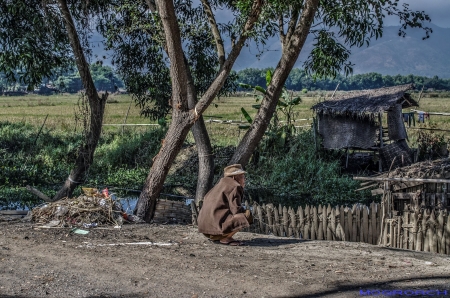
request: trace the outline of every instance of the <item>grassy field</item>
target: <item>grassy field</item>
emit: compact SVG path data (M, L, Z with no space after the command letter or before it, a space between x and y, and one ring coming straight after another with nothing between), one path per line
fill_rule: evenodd
M50 96L26 95L27 96L8 97L0 96L0 121L20 122L22 121L37 126L41 126L47 114L48 116L45 125L46 129L72 131L81 130L81 124L75 122L75 115L80 112L78 95L54 95ZM245 121L240 111L243 106L253 118L257 111L251 107L256 101L250 97L224 97L214 100L213 104L205 111L204 116L213 145L236 145L245 132L236 125L219 124L210 120L238 120ZM104 124L122 124L130 106L126 124L148 124L153 122L139 115L139 107L131 102L131 95L110 95L105 112ZM296 126L307 128L312 121L303 119L311 119L314 115L311 109L312 105L330 94L324 92L320 94L309 94L302 96L302 103L295 107L294 114L297 121ZM418 128L437 128L449 131L436 131L435 134L443 134L446 139L450 137L450 116L439 116L431 115L430 119L423 123L416 123L416 127L408 128L410 140L410 145L414 146L417 139ZM450 112L450 98L422 98L418 109L429 112ZM151 129L151 126L128 126L124 129L137 131ZM121 126L110 126L106 125L104 130L120 130ZM189 134L188 141L193 143L193 138ZM417 93L412 96L418 98Z

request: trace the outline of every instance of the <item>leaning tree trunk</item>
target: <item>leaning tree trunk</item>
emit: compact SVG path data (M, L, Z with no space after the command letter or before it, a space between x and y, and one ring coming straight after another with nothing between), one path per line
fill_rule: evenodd
M214 161L211 143L210 140L203 117L200 115L193 125L191 130L195 141L199 163L198 164L198 177L195 198L195 202L197 206L203 199L207 192L211 189L214 177ZM195 111L195 106L197 102L197 95L196 90L191 72L190 72L187 59L184 57L187 72L188 102L188 108Z
M250 158L265 132L276 109L277 104L285 83L299 55L308 35L318 7L319 0L308 0L303 9L300 21L291 38L285 47L283 47L282 56L273 74L272 79L268 87L260 108L251 126L246 133L236 149L234 154L229 162L231 164L239 163L245 165L249 162Z
M210 104L224 84L248 36L247 32L252 29L261 12L262 2L258 0L254 0L251 13L244 27L243 33L232 49L226 61L211 85L193 109L188 109L188 73L184 61L184 57L179 28L172 0L157 0L156 2L163 26L165 35L167 50L170 61L170 70L172 81L172 120L162 146L158 154L155 158L152 167L144 185L135 209L135 214L142 219L148 222L152 219L156 205L156 201L161 191L162 187L171 165L179 151L190 129Z
M84 54L72 17L68 8L66 0L58 0L59 7L65 21L65 25L74 54L76 60L76 64L84 87L89 106L89 125L88 129L85 133L85 137L84 144L80 146L74 167L62 187L53 198L53 200L58 200L65 197L70 197L74 189L80 184L85 177L85 175L92 163L94 154L96 148L101 134L104 111L107 97L107 93L99 97L92 78L89 67Z

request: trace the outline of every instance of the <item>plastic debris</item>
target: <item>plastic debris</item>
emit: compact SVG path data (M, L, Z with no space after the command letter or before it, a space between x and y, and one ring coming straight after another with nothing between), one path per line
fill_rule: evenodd
M71 232L76 234L85 235L89 233L89 231L76 228L75 228L71 230Z

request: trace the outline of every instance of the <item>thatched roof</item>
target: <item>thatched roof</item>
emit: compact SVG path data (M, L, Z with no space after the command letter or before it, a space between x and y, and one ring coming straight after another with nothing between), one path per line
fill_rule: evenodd
M414 106L418 106L418 104L406 91L413 89L415 85L411 84L375 89L349 92L336 96L332 99L321 102L313 106L312 108L316 113L321 114L352 116L363 118L367 117L372 118L380 112L385 112L397 104L401 103L403 108Z
M410 178L433 179L450 179L450 158L444 158L430 161L426 161L415 163L409 166L401 167L397 168L394 170L381 173L373 177L380 178ZM400 182L391 182L394 190L402 189L407 188L418 185L423 184L423 182ZM383 188L383 183L380 183L378 187Z

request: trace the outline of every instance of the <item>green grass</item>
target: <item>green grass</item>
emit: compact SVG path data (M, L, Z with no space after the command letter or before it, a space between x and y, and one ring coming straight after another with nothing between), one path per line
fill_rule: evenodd
M0 96L0 121L24 122L40 128L47 114L49 115L45 125L46 129L53 129L65 131L81 130L81 124L75 122L75 114L79 112L78 104L79 96L66 94L50 96L32 95L10 97ZM241 113L241 107L245 108L251 117L255 117L257 111L251 107L256 103L252 97L222 97L219 99L215 99L203 115L213 144L218 146L237 145L244 134L246 130L240 130L237 125L220 124L209 121L213 119L220 120L238 120L245 121ZM104 124L123 124L131 99L131 95L110 95L105 109ZM294 108L295 119L308 119L314 116L310 107L321 99L331 96L331 92L316 92L312 94L301 94L302 102ZM411 147L415 147L418 133L417 128L429 128L433 127L450 131L450 116L436 116L432 115L426 123L416 123L416 127L407 128ZM422 98L418 109L429 112L450 112L450 98ZM139 107L132 102L126 123L131 124L143 124L154 123L140 115ZM127 126L124 130L140 132L148 130L147 126ZM121 126L104 126L104 131L121 131ZM300 120L296 126L309 126L311 121ZM450 137L450 132L436 132L446 137ZM191 133L186 141L193 142ZM412 95L418 99L418 92Z

